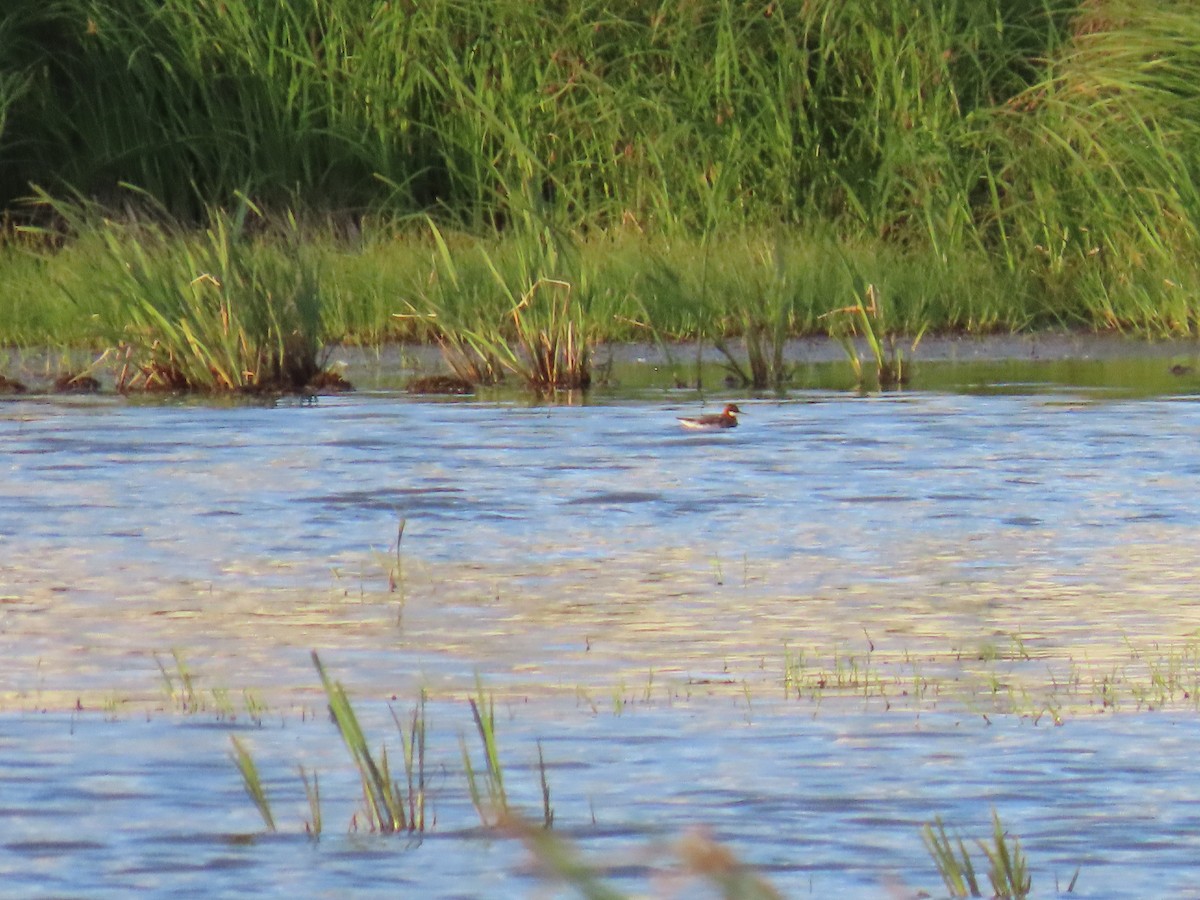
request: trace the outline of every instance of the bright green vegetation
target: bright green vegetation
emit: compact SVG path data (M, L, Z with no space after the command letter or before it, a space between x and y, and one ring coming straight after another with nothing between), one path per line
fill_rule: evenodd
M271 808L256 764L252 756L243 743L235 736L231 736L234 762L242 776L247 793L258 810L268 830L274 832L276 828ZM309 785L305 780L306 791Z
M510 805L504 784L505 774L498 750L494 698L477 677L475 695L467 699L485 760L483 769L477 772L464 736L460 740L463 770L470 798L484 829L523 840L548 876L576 889L582 896L618 900L623 896L603 882L604 865L587 862L568 839L554 834L549 785L540 740L538 744L538 762L543 800L543 821L539 827ZM311 656L322 683L331 716L361 778L363 809L369 830L381 834L426 832L426 696L423 690L407 725L391 710L403 747L406 784L392 779L385 746L375 759L343 684L331 677L314 650ZM727 849L701 833L690 833L671 843L668 849L674 865L690 876L708 881L725 898L781 898L781 893ZM993 809L991 841L976 840L988 864L988 877L994 897L1022 898L1030 894L1032 879L1018 838L1009 836L997 813ZM974 863L962 837L951 840L940 817L922 827L921 837L951 897L982 897ZM248 794L268 831L276 832L276 822L255 760L243 741L231 735L232 757ZM304 827L310 837L319 838L322 830L321 805L317 773L298 768L311 814ZM1065 892L1072 892L1079 874L1078 868Z
M483 771L477 774L464 737L460 742L463 766L472 802L484 826L495 825L509 814L509 805L504 783L503 768L500 764L496 734L496 722L493 697L485 693L481 683L477 681L477 695L469 700L474 722L481 741L485 764Z
M863 302L867 286L882 300L869 334L915 336L925 329L987 331L1059 326L1191 335L1200 329L1200 19L1184 0L982 0L655 3L438 0L417 4L264 4L255 0L63 0L50 4L18 0L0 27L0 208L7 209L0 342L115 346L111 325L139 327L150 297L186 295L190 311L164 313L168 338L193 313L220 317L211 255L229 250L262 318L295 305L300 343L418 338L490 347L500 369L563 367L537 377L551 386L577 381L568 360L599 340L746 337L733 362L750 384L786 378L776 349L784 335L851 329L852 319L825 314ZM223 321L199 330L188 361L206 386L279 364L226 359ZM75 227L62 204L32 209L19 203L38 186L55 198L84 196L101 203L115 221ZM140 296L104 296L102 275L129 261ZM232 244L220 232L246 208L241 196L263 211ZM29 239L20 227L47 227L65 239ZM496 340L516 348L509 365Z
M99 265L86 287L63 288L77 311L85 310L98 338L119 355L118 390L255 390L300 389L320 373L320 305L315 267L295 251L295 229L268 244L252 244L243 236L251 208L244 202L233 216L216 209L203 233L179 233L151 221L111 222L89 205L54 205L74 230L98 241Z
M402 739L405 781L402 785L391 777L386 747L382 750L377 761L371 752L365 735L343 686L328 675L314 650L312 658L325 690L330 712L360 775L367 822L371 830L383 833L404 832L422 832L425 828L425 736L424 695L418 700L407 733L399 718L393 715ZM320 834L320 805L315 772L311 789L305 773L300 770L313 818L311 833Z
M1012 838L1011 846L998 814L993 810L993 831L991 843L976 841L989 863L988 876L992 892L989 896L1000 898L1024 898L1031 892L1032 878L1028 871L1028 864L1017 838ZM952 841L947 835L942 821L939 816L934 823L924 825L922 836L951 897L982 897L974 865L962 839ZM1072 893L1079 874L1078 868L1066 889L1066 893Z

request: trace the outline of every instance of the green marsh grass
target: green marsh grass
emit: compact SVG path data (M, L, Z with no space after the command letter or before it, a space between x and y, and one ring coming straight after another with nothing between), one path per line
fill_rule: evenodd
M242 704L245 712L250 721L256 725L261 726L263 722L263 718L269 708L258 692L250 689L244 689L242 696Z
M430 330L456 376L473 384L495 384L506 372L517 376L530 388L541 391L584 389L591 384L590 354L596 330L587 312L587 275L574 259L578 255L552 228L527 221L519 235L507 244L511 252L502 259L476 244L476 265L481 265L492 278L481 283L461 271L442 231L432 222L430 228L437 250L437 266L416 302L408 301L409 311L397 316L417 320Z
M839 646L835 648L827 664L821 664L805 654L803 650L795 651L785 643L783 650L783 684L785 697L818 699L827 696L861 696L864 700L873 697L887 698L889 685L898 684L898 679L886 676L880 666L873 663L871 650L862 655L844 654Z
M243 743L235 736L231 736L231 741L235 763L242 776L245 789L259 812L268 830L272 832L276 831L276 826L269 801L255 762Z
M468 703L485 758L483 770L476 772L464 737L459 739L470 798L486 828L523 840L546 876L588 897L617 898L624 896L605 883L608 861L587 861L568 839L553 834L554 817L542 744L538 741L538 761L542 798L542 821L539 827L509 805L498 752L494 699L479 682ZM408 773L407 801L391 804L386 795L404 797L405 788L390 783L385 752L376 764L342 685L332 680L314 651L313 658L333 716L358 768L375 832L392 833L403 830L424 832L425 732L424 691L408 725L392 714L405 742L405 766ZM981 881L985 872L993 897L1024 898L1032 891L1029 865L1019 840L1007 832L997 812L993 811L991 837L971 842L949 836L940 817L921 828L921 838L951 897L984 897ZM722 898L779 898L782 894L731 851L698 828L671 842L648 845L645 858L663 858L671 876L706 883ZM251 754L237 736L231 736L234 760L249 794L269 831L277 828L262 780ZM321 793L317 775L300 766L299 770L310 812L304 831L316 840L322 833ZM853 660L834 664L834 669L845 671L847 685L861 680ZM1064 892L1072 893L1080 874L1077 868ZM396 812L400 809L407 809L406 826ZM795 655L788 655L796 666L803 667ZM972 857L973 851L983 854L980 862Z
M310 777L306 769L301 765L298 770L304 789L310 817L305 824L305 831L314 839L319 839L323 829L323 822L318 772L312 772Z
M981 120L990 151L1006 163L988 171L986 178L993 213L988 221L992 239L1010 257L1010 266L1025 265L1035 275L1048 303L1067 323L1102 322L1115 329L1141 329L1153 334L1194 334L1197 327L1195 308L1176 288L1194 275L1198 231L1197 202L1200 170L1191 151L1200 135L1200 119L1194 113L1200 93L1200 27L1188 3L1119 3L1079 4L1062 43L1038 77L1007 101L988 110Z
M708 334L703 334L724 357L726 368L740 385L758 390L782 386L790 379L790 369L784 362L784 347L788 338L796 332L796 294L789 283L790 270L784 257L783 244L777 239L768 247L760 247L753 257L754 265L744 273L739 302L735 304L723 303L710 324ZM745 357L744 362L731 346L729 335L740 335ZM707 267L711 264L706 254L702 297L707 287Z
M426 740L427 730L426 707L427 695L423 688L407 722L407 730L393 708L389 708L401 739L406 785L408 830L423 833L426 828L426 805L428 788L426 770Z
M954 4L823 0L796 8L711 4L677 9L586 0L565 11L543 2L446 0L363 12L346 0L263 11L251 0L229 0L217 9L180 0L123 0L98 9L82 0L66 0L46 12L27 11L10 38L24 50L2 71L30 84L8 102L13 131L26 132L23 152L13 152L17 182L61 182L100 196L123 180L140 185L178 215L243 191L275 206L302 193L340 210L386 206L405 214L439 208L473 231L502 226L528 207L553 207L569 226L698 232L732 225L806 221L813 212L878 232L935 239L942 254L957 250L970 223L970 196L986 158L973 143L973 116L1021 92L1040 71L1036 63L1061 47L1074 4L1035 0ZM43 154L50 148L83 147L50 169ZM41 30L54 36L53 53L25 37ZM65 84L69 107L53 91Z
M360 776L366 813L370 829L385 833L419 830L424 827L424 724L420 723L420 733L413 736L413 743L420 748L420 752L408 753L406 744L405 763L409 789L407 793L391 778L386 747L382 751L377 762L372 753L360 724L343 686L328 675L317 654L313 650L312 659L320 677L333 718ZM414 775L412 765L420 765L421 769ZM414 729L418 728L414 715Z
M171 654L174 665L174 673L170 671L156 653L154 658L162 678L167 695L171 703L184 712L195 712L200 710L200 700L195 685L194 676L182 653L177 649L172 649Z
M321 305L318 273L298 245L295 231L269 246L257 245L247 231L249 217L262 215L245 200L233 212L212 208L209 227L198 235L152 219L147 213L122 222L106 218L95 205L55 203L44 197L77 234L94 234L99 239L102 261L93 290L70 295L79 315L96 317L96 337L114 350L120 366L116 381L118 391L147 390L268 391L304 389L321 371Z
M997 813L993 811L992 817L993 829L990 842L982 840L975 841L988 862L988 877L992 891L990 896L1002 898L1025 898L1031 890L1031 879L1026 858L1016 837L1010 839ZM934 823L924 825L922 837L951 897L982 897L978 875L964 841L960 838L953 841L947 836L942 820L938 816ZM1073 891L1079 872L1077 870L1066 891Z
M894 389L907 383L911 374L911 363L906 366L903 350L898 346L898 336L885 330L886 313L883 308L881 293L873 283L865 286L860 293L856 293L854 305L833 310L825 315L829 322L829 335L839 341L850 365L856 381L860 388L868 382L855 338L864 339L874 367L875 382L881 390ZM923 334L923 327L911 342L914 352Z
M323 315L331 337L370 342L404 336L410 324L390 320L396 297L419 297L411 259L388 260L383 277L372 270L382 256L420 258L368 233L409 230L426 216L484 245L505 283L490 301L469 291L456 314L461 328L514 329L510 313L541 283L521 314L528 320L580 311L602 334L576 334L578 349L596 337L659 334L725 342L735 377L767 385L784 375L775 352L778 335L820 332L816 318L846 296L821 249L831 245L876 261L860 271L889 301L889 332L914 336L922 329L982 331L1061 326L1179 335L1200 332L1200 171L1193 148L1200 142L1200 25L1189 2L1141 3L1025 0L966 3L824 0L801 4L644 5L585 0L566 9L544 2L445 0L362 8L348 0L270 8L245 0L210 5L181 0L23 4L0 24L0 203L17 222L38 216L16 204L37 185L56 197L94 197L115 215L126 199L121 183L135 184L177 220L198 224L190 253L202 255L211 212L247 196L278 220L324 218L350 254L320 252L321 290L335 305ZM531 220L620 260L586 277L548 270L509 275L510 257L529 250ZM92 341L90 322L1 296L7 340ZM291 258L284 284L278 263L261 263L276 296L306 290ZM729 255L729 245L779 234L784 253ZM201 305L216 302L209 281L170 289ZM17 285L24 295L40 295L41 263L23 271ZM198 334L211 349L223 344L212 329Z
M1031 876L1028 871L1027 861L1021 849L1019 839L1013 836L1010 842L997 812L993 811L993 833L991 843L979 842L990 864L988 875L995 896L1007 898L1025 898L1031 890Z
M973 862L961 837L953 841L947 836L944 825L940 817L936 817L934 823L927 823L922 830L922 837L928 851L951 897L982 897Z
M481 683L477 683L476 697L469 698L473 719L483 750L484 764L482 771L477 772L468 751L465 736L461 741L462 760L471 799L483 825L489 827L497 825L508 812L508 800L504 782L504 773L500 762L495 727L494 699L485 693Z

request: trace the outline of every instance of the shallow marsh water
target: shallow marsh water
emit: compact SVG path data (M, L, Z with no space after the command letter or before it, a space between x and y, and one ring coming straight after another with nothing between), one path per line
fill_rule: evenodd
M538 817L537 740L544 748L558 831L578 843L622 891L694 896L670 865L672 841L704 825L791 896L941 896L940 881L920 841L920 826L939 814L954 833L985 838L994 807L1030 856L1037 895L1050 895L1080 867L1079 896L1195 896L1200 781L1189 761L1200 727L1200 587L1196 577L1198 383L1167 373L1164 357L1034 365L977 360L929 366L915 389L889 396L811 389L755 398L729 393L747 413L734 432L687 435L673 420L703 407L695 392L668 390L643 368L581 405L535 405L510 397L431 402L402 395L358 360L359 394L269 407L37 397L0 402L0 653L0 892L15 896L166 894L528 896L551 892L517 842L480 833L464 787L459 736L473 739L468 697L478 677L497 699L501 750L514 803ZM347 832L359 788L324 706L308 654L314 648L350 690L374 744L399 745L386 701L403 716L423 685L430 693L433 828L422 842ZM281 834L266 836L228 755L231 731L252 747L275 803ZM319 843L308 843L298 765L320 772L327 830Z

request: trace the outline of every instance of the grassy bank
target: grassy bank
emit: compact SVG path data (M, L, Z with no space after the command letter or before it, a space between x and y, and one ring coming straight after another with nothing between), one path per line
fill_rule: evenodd
M1188 3L1128 0L898 3L893 0L803 3L531 3L453 0L362 8L346 0L287 5L183 0L64 1L49 5L20 0L0 29L0 201L7 212L0 340L11 343L106 343L97 321L124 322L120 291L93 291L94 274L124 265L111 242L135 242L147 207L171 223L168 235L148 251L188 271L188 250L244 199L265 214L237 238L250 260L281 254L312 271L322 341L436 337L435 310L467 331L481 324L512 337L511 309L540 284L569 284L572 316L590 339L757 336L767 350L778 335L829 331L828 312L856 302L873 285L884 331L1003 330L1058 326L1190 335L1200 330L1200 24ZM36 185L58 201L79 192L110 215L62 232L62 207L25 205ZM25 253L29 225L56 230L51 252Z
M922 330L985 333L1045 328L1122 329L1164 336L1193 333L1195 322L1185 315L1190 303L1150 303L1140 291L1111 289L1100 298L1083 289L1050 296L1035 273L1009 270L982 252L966 253L934 266L926 255L869 238L843 239L829 233L797 229L755 230L705 238L653 236L619 230L568 241L555 264L538 266L521 261L537 238L513 232L486 236L444 231L451 262L441 254L430 229L367 228L351 243L326 229L309 230L300 238L266 234L247 238L246 254L265 258L284 253L315 272L323 340L359 343L430 339L430 328L417 313L430 311L432 290L452 267L460 282L452 297L441 291L437 303L455 302L485 318L503 319L512 305L495 272L519 294L540 277L564 279L577 286L591 334L603 341L737 337L760 323L781 326L789 335L826 334L829 312L854 302L863 285L875 284L885 301L882 314L888 330L912 335ZM113 241L131 251L146 239L137 226L108 222L82 233L52 252L11 245L0 250L6 285L0 293L0 343L17 345L103 345L105 334L100 322L118 316L123 299L117 289L100 289L122 271ZM204 274L187 249L204 240L207 229L172 230L145 251L193 278Z

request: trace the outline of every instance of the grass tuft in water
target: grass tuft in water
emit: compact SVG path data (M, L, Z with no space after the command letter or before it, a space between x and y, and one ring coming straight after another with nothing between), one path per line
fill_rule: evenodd
M979 842L990 862L989 879L996 897L1011 898L1025 898L1031 890L1031 876L1028 871L1027 859L1021 849L1019 839L1013 836L1010 846L1005 830L997 813L993 810L993 834L991 844Z
M298 769L305 793L309 808L310 818L305 824L305 831L314 839L319 839L323 826L320 795L319 780L317 773L313 772L310 780L308 773L302 764Z
M471 799L483 825L491 827L498 824L508 812L508 801L498 751L495 726L494 697L486 695L481 683L477 681L476 696L469 699L475 725L482 745L485 766L482 772L477 773L468 750L465 738L460 741L463 763Z
M96 246L96 276L86 290L66 291L78 311L94 319L99 338L114 351L119 364L116 386L119 391L302 391L321 374L321 304L318 273L310 255L301 252L297 223L290 217L269 246L251 237L250 219L263 217L259 209L243 197L232 212L214 206L208 210L208 226L201 232L188 232L155 209L114 221L88 201L58 202L41 197L76 235L86 235Z
M172 649L171 653L174 663L174 678L157 654L155 654L155 661L160 671L169 700L183 712L195 712L199 710L199 703L194 683L194 677L181 652L177 649Z
M427 723L425 710L427 697L426 691L422 689L408 723L407 731L393 708L389 708L400 735L402 744L407 789L408 831L424 832L426 827L425 815L427 790L426 773L426 733Z
M1025 898L1031 890L1031 880L1026 859L1017 838L1013 837L1010 842L997 812L993 811L993 833L991 842L977 841L989 863L988 877L995 897L1008 898ZM953 897L982 897L974 865L962 839L951 841L939 816L934 823L925 825L922 832L923 840L948 890ZM1078 870L1070 885L1072 890L1078 875Z
M786 262L782 241L777 238L768 249L755 248L752 267L745 275L744 293L739 303L732 304L717 323L718 330L712 336L713 346L725 357L725 367L741 386L761 390L771 387L779 388L791 378L792 370L784 361L784 346L794 330L795 310L795 293L789 281L789 268ZM745 350L746 362L744 367L725 336L725 332L740 333Z
M414 829L406 815L406 805L403 793L390 777L386 748L381 753L377 763L370 750L366 738L343 686L331 679L322 664L317 653L313 650L312 658L325 690L331 713L360 775L368 820L372 829L385 833Z
M874 366L875 380L881 390L888 390L905 385L911 377L911 365L906 367L903 350L897 345L897 337L885 330L881 293L873 283L867 285L856 297L853 305L833 310L825 315L829 320L828 333L840 343L851 366L856 382L861 389L866 382L865 373L855 338L860 337L864 339ZM911 343L914 351L924 332L919 331Z
M276 826L269 802L256 765L251 755L242 742L235 736L231 736L234 759L239 771L242 776L245 789L257 808L268 830L272 832L276 831Z
M507 374L515 375L534 391L583 390L591 385L591 346L595 329L586 310L586 274L577 261L578 255L551 227L529 220L521 230L510 236L504 261L480 243L466 260L456 258L441 230L431 222L430 230L437 252L434 270L416 303L409 301L409 312L397 316L424 324L442 350L443 357L458 378L475 385L495 384Z
M981 897L977 876L972 862L961 837L953 843L946 833L943 821L939 815L932 824L927 823L922 829L922 838L951 897Z

